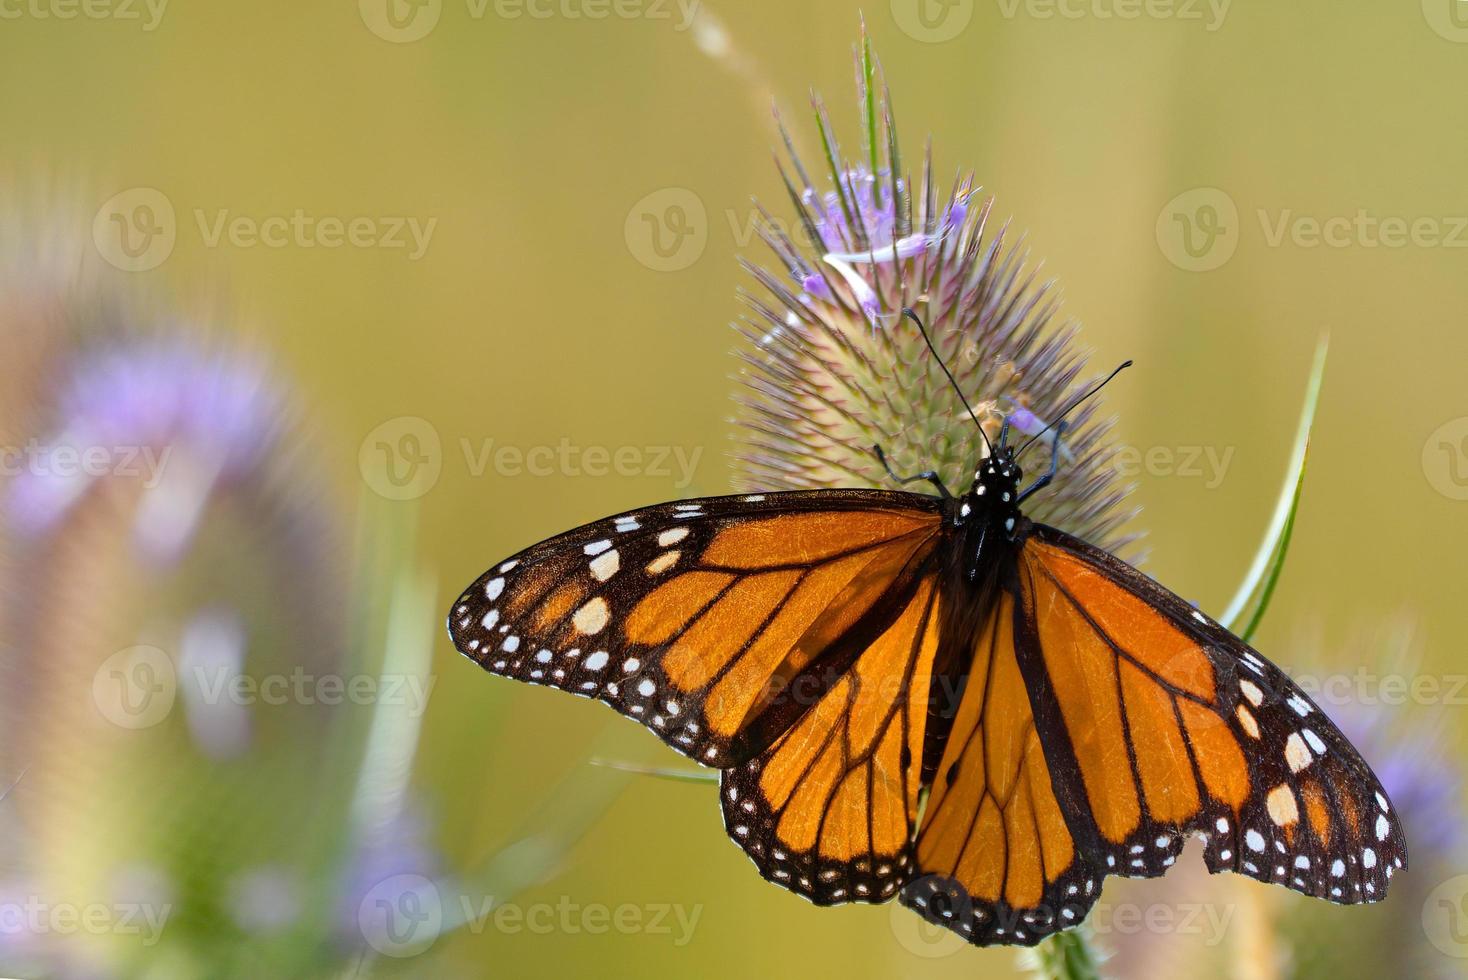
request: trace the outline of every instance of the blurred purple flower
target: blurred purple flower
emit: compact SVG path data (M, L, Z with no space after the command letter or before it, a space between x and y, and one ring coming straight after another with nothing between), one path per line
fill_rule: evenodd
M416 878L435 880L441 868L440 856L428 841L428 820L417 806L405 806L389 822L368 831L348 859L343 883L340 928L353 944L360 938L358 913L363 900L390 880L400 878L405 891L411 889ZM379 894L378 898L393 898Z
M177 557L186 547L215 485L242 477L260 465L277 441L281 396L268 382L264 364L233 352L211 351L183 337L133 342L83 354L64 380L51 435L24 447L24 462L9 489L9 522L16 531L29 538L47 533L64 521L78 501L101 479L127 479L148 491L139 504L133 534L142 553L165 563Z

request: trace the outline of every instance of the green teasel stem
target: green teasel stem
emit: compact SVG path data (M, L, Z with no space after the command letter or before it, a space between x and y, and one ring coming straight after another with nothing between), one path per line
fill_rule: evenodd
M1049 980L1101 980L1100 964L1102 959L1090 941L1090 930L1084 926L1056 934L1022 955L1021 963L1034 975Z

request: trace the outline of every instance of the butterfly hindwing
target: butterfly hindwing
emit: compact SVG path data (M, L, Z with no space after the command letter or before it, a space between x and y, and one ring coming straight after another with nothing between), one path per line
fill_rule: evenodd
M1057 930L1079 923L1099 895L1102 875L1078 848L1056 795L1016 648L1016 603L1011 595L1003 594L973 645L968 676L933 782L916 845L915 878L902 890L901 901L931 922L951 929L974 944L1034 944Z
M823 905L854 901L879 902L888 900L909 875L911 839L918 816L922 752L932 671L942 634L942 602L936 574L929 573L912 589L900 613L863 651L857 662L777 741L757 758L724 773L721 788L726 828L767 879Z
M675 749L704 763L725 768L746 762L769 747L902 611L933 548L940 522L935 502L919 495L874 490L794 492L717 497L653 506L595 522L543 542L491 568L458 599L450 615L450 633L458 649L491 672L597 699L646 726Z

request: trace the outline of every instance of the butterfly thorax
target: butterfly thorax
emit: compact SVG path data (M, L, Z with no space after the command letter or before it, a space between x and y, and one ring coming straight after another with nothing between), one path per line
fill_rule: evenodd
M1022 470L1015 461L1013 447L1000 447L996 453L985 458L980 464L969 492L952 502L951 519L962 535L963 576L972 586L984 586L985 570L996 568L994 551L1013 546L1017 529L1022 529L1023 522L1018 502Z

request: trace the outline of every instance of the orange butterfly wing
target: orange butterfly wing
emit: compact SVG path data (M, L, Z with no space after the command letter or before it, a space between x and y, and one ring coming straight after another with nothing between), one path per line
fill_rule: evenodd
M989 663L990 682L967 688L918 838L918 877L902 894L903 902L978 943L1032 943L1083 918L1107 873L1145 878L1165 873L1190 835L1203 836L1209 871L1233 871L1340 903L1371 902L1385 896L1388 879L1406 864L1405 842L1395 811L1368 766L1317 706L1277 668L1178 597L1119 560L1054 529L1032 524L1028 528L990 643L980 645L974 669ZM1042 750L1049 787L1026 779L1037 747ZM1036 825L1028 839L1020 829L1028 813Z
M974 646L969 676L938 765L917 841L915 877L902 892L902 901L933 922L948 927L975 944L1010 943L1030 944L1061 927L1079 922L1099 894L1101 875L1079 852L1056 793L1015 646L1015 601L1007 594L1002 596Z
M764 877L823 905L854 901L883 902L909 878L911 840L919 810L921 768L933 665L939 649L943 608L936 574L930 574L912 591L901 613L863 652L853 666L768 750L741 767L725 771L721 788L726 828L752 859Z
M940 524L936 503L918 495L883 491L815 491L717 497L649 507L586 525L530 548L486 572L456 602L448 623L456 647L491 672L597 699L648 727L672 747L706 764L727 769L762 754L827 690L837 684L870 644L902 615L933 552Z

